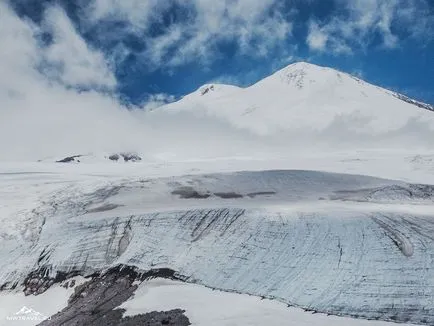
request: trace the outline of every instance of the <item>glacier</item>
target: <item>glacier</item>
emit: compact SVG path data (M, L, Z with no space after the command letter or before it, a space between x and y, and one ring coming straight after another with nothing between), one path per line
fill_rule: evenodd
M38 275L42 279L55 279L58 273L88 275L120 264L134 266L144 271L159 268L171 268L191 282L222 290L265 297L308 310L346 316L430 325L434 322L434 249L433 186L358 175L295 170L274 170L269 171L218 173L148 178L126 178L94 183L85 187L69 185L48 194L31 213L33 233L26 241L18 241L12 236L1 238L0 256L4 259L0 269L0 283L3 289L11 289L23 283L29 275Z

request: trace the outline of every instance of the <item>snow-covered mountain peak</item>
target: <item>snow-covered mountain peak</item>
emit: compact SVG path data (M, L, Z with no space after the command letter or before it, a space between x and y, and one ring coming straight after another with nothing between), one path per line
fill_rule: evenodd
M305 62L298 62L286 66L270 76L256 83L262 86L265 84L274 84L274 86L281 85L289 86L297 90L308 89L313 87L315 85L319 85L323 87L331 84L336 85L340 85L347 81L351 83L354 82L361 83L362 81L354 77L331 68L319 66ZM313 90L317 90L315 86Z
M409 133L414 138L414 131L423 134L420 138L424 140L434 127L434 114L420 108L430 108L412 100L404 98L393 92L371 84L346 73L304 62L299 62L289 65L247 88L218 84L207 84L181 100L166 107L178 112L187 111L223 120L241 129L247 129L259 135L266 135L286 133L292 137L307 139L317 138L323 141L332 137L333 141L352 140L358 139L363 142L371 140L380 135L399 137Z
M359 78L347 73L339 71L333 68L320 66L306 62L296 62L283 68L267 78L258 82L259 85L266 81L271 82L279 81L281 83L293 86L296 89L300 90L309 85L319 84L323 87L327 87L327 85L344 86L352 85L353 87L358 89L363 96L367 93L361 89L368 87L389 95L420 108L432 111L434 111L434 106L429 104L423 103L407 97L407 96L373 85Z
M307 62L298 62L287 65L286 67L285 67L279 70L270 76L277 75L283 76L281 75L296 74L305 75L314 73L326 70L327 68L309 63Z
M38 123L46 127L37 127L37 133L30 121L22 134L12 137L7 136L15 132L13 122L2 129L5 142L3 156L8 161L21 157L37 160L48 156L51 161L89 161L89 156L77 157L82 154L93 153L91 161L111 161L105 158L115 153L135 152L143 158L168 158L178 156L214 157L218 147L220 156L245 155L257 155L259 147L279 153L287 153L289 148L316 148L337 149L361 147L370 149L408 146L409 148L434 146L430 140L434 130L434 107L371 84L346 73L304 62L298 62L288 66L246 88L212 82L204 85L177 101L148 112L110 110L91 114L92 119L82 118L90 115L79 108L66 118L54 115L45 120L38 117ZM68 132L71 124L80 132ZM22 120L17 110L12 117ZM116 130L113 137L106 136ZM98 121L97 125L87 121ZM119 155L119 162L125 161Z
M309 78L308 73L309 75L309 67L302 63L300 64L292 65L283 69L277 73L277 75L282 83L292 84L298 89L304 88L303 87L305 82L305 78L307 77ZM314 81L314 79L310 79L310 81Z

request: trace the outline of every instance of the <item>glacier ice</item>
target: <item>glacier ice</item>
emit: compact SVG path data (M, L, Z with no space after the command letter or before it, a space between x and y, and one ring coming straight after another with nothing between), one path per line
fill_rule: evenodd
M126 180L80 192L67 189L54 193L37 211L35 217L43 220L38 236L32 241L14 246L13 240L3 239L0 255L4 260L0 270L0 282L7 288L23 281L30 272L41 271L47 276L73 271L86 274L121 264L136 266L143 270L166 267L175 270L190 281L219 289L267 297L310 310L340 315L426 324L434 323L434 219L429 210L433 201L432 187L363 176L306 171L262 171L132 180ZM199 198L185 198L173 191L186 186L210 196ZM217 193L234 193L240 196L220 197Z

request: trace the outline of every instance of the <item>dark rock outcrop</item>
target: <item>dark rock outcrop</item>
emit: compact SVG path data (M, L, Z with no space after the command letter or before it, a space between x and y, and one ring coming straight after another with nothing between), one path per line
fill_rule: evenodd
M193 187L185 186L186 187L181 187L176 189L171 192L172 195L179 195L180 198L185 199L205 199L210 197L211 195L208 193L201 193L194 189Z
M392 93L393 96L403 101L416 106L420 108L425 109L430 111L434 111L434 106L421 102L417 101L406 96L402 94L398 93Z
M73 294L68 301L68 306L61 311L39 324L41 326L76 326L80 325L95 326L132 326L140 325L159 326L163 325L182 326L186 326L190 325L189 319L184 315L185 311L180 309L175 309L168 311L154 311L147 313L133 316L123 317L125 310L116 308L130 298L139 286L133 282L142 278L142 280L154 277L160 277L175 278L175 272L168 269L159 269L140 274L135 268L127 266L118 266L102 274L94 274L89 281L78 286Z
M124 153L117 153L113 154L108 157L111 161L118 161L122 159L123 159L124 162L137 162L142 160L142 159L138 154L134 153L122 152Z
M81 161L77 159L83 155L75 155L73 156L66 157L60 160L56 161L56 163L68 163L75 162L79 162Z

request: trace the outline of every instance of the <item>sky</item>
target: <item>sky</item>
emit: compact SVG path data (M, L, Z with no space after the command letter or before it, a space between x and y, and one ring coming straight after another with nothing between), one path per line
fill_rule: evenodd
M0 57L3 73L21 75L14 81L4 77L3 91L9 96L15 96L18 91L11 84L31 84L33 78L53 88L92 94L108 94L127 107L154 107L177 99L210 82L248 86L281 68L296 61L307 61L315 64L332 67L355 75L367 81L402 93L430 104L434 104L434 0L426 0L189 0L56 0L1 0L0 5L2 47Z
M156 151L164 157L188 145L192 156L199 147L206 147L211 157L216 150L227 151L227 144L238 144L238 148L249 148L246 144L256 140L225 122L219 122L211 117L167 116L149 115L149 110L176 100L208 83L219 83L248 86L292 63L302 61L332 67L430 104L434 104L434 0L236 0L0 0L0 150L0 159L24 158L39 159L51 155L69 155L96 150L109 153L116 151Z

